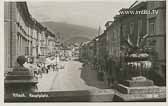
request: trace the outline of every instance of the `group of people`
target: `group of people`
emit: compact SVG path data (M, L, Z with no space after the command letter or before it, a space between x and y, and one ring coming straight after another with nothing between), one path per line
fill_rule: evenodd
M58 65L57 64L53 65L55 64L50 64L46 65L45 63L40 63L36 64L37 67L34 71L34 75L38 75L36 76L40 75L38 76L42 77L42 74L45 73L47 74L51 71L58 71Z
M35 77L39 77L42 78L43 74L47 74L52 71L58 71L59 70L58 65L58 63L57 62L53 63L49 63L47 62L46 64L46 61L40 62L34 62L30 61L32 62L27 61L24 63L24 67L28 68L34 75ZM28 60L27 58L26 60Z

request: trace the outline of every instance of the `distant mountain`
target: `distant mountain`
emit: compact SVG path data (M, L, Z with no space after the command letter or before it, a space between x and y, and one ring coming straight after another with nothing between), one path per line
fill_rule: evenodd
M61 37L63 42L67 43L66 44L78 42L79 43L85 41L87 41L95 37L97 33L97 30L93 28L83 26L71 24L66 23L62 22L56 22L49 21L45 22L42 22L43 25L49 28L49 30L53 31L54 33L58 35L58 31L59 33L59 34Z
M84 37L73 37L63 42L66 44L70 44L79 43L79 44L83 42L89 41L91 39Z

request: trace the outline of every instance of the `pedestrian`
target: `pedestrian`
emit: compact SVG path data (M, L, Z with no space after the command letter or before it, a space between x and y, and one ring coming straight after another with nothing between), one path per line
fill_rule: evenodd
M58 69L58 64L56 64L56 71L60 71Z
M40 75L40 78L42 78L42 71L40 65L41 64L37 64L37 75Z
M48 68L46 64L45 67L45 68L47 75L49 71L48 72Z
M44 62L42 65L42 72L45 73L46 73L45 66Z

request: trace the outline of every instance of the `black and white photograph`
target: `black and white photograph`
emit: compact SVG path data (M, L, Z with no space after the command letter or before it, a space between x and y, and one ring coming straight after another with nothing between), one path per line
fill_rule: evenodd
M166 0L109 0L105 1L101 0L86 1L82 0L60 1L62 0L50 1L46 0L40 1L26 0L28 1L3 1L3 27L4 34L0 34L4 37L4 72L2 69L4 84L4 103L51 103L63 102L94 102L112 103L129 102L166 102L166 49Z

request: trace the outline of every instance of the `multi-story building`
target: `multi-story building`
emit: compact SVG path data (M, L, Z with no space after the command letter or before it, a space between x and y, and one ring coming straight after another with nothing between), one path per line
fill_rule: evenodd
M46 41L46 45L47 44L48 40L45 39L48 37L44 27L36 20L30 15L26 2L4 2L4 28L5 54L4 58L5 62L5 72L11 71L14 66L17 65L16 62L17 57L21 55L30 56L34 56L32 57L37 58L42 52L40 49L41 44L40 42L42 39ZM55 39L55 36L50 35L54 38L52 39ZM52 44L53 47L56 45ZM45 46L49 47L48 46L48 45Z
M88 45L90 41L86 41L88 42L83 42L80 47L79 49L80 55L79 53L80 60L84 61L82 60L88 60L89 55L89 51L87 50L89 50L89 46Z
M141 38L147 34L147 14L121 14L116 17L118 21L119 20L121 27L120 41L121 53L125 53L129 48L135 48L140 46L139 43L140 43L139 40ZM141 2L137 4L135 2L130 8L126 9L122 9L119 11L130 11L128 12L132 11L137 12L135 11L147 10L147 2Z
M41 37L42 35L43 27L39 22L34 19L33 19L35 23L34 26L33 32L33 36L32 43L33 41L32 55L34 58L35 60L40 54L41 56L40 43Z
M124 55L125 57L129 51L136 53L140 51L143 52L148 52L153 61L156 65L153 65L154 69L158 75L157 76L163 77L160 79L166 79L166 67L165 63L166 43L166 10L165 1L146 1L144 2L136 2L128 8L124 8L119 11L119 12L124 14L117 15L114 17L114 21L108 21L105 25L106 29L103 34L93 39L94 43L94 56L96 56L96 61L102 64L103 64L105 55L107 52L107 58L111 58L111 59L119 64L124 61ZM88 49L85 49L90 45L84 45L84 51L86 52L85 54L89 53ZM153 78L157 80L160 78ZM153 70L153 76L155 72ZM162 80L163 83L166 80ZM134 14L132 13L130 12L134 12ZM154 67L157 66L159 67Z
M46 56L47 54L47 39L46 30L48 29L44 28L43 29L41 33L40 42L40 48L41 54L39 55Z
M47 36L48 34L47 38L47 42L48 52L49 55L54 55L56 53L56 49L55 45L56 45L55 39L55 35L49 31L47 31Z
M104 66L105 68L105 63L107 56L106 58L107 54L106 44L107 46L106 42L107 44L106 39L106 37L107 35L105 30L101 35L96 38L98 38L97 42L96 42L98 47L97 56L97 60L99 65L101 65L102 70Z
M106 28L106 34L107 34L106 38L107 46L106 44L106 49L108 57L109 58L110 58L118 62L120 61L120 30L121 24L120 26L119 20L115 19L115 21L111 22L113 21L109 21L105 24Z
M32 42L31 43L32 37L32 30L34 23L31 18L31 16L28 11L27 9L27 5L25 3L21 2L15 3L17 2L5 2L4 5L4 25L5 43L5 70L7 71L14 66L15 66L16 58L20 55L29 55L31 50Z
M157 70L155 71L158 72L159 75L165 79L166 79L166 1L151 1L147 2L147 9L155 13L151 14L147 14L147 34L149 34L149 37L147 39L147 47L149 47L153 49L156 54L154 58L156 60L154 60L158 66L158 70L156 67Z

